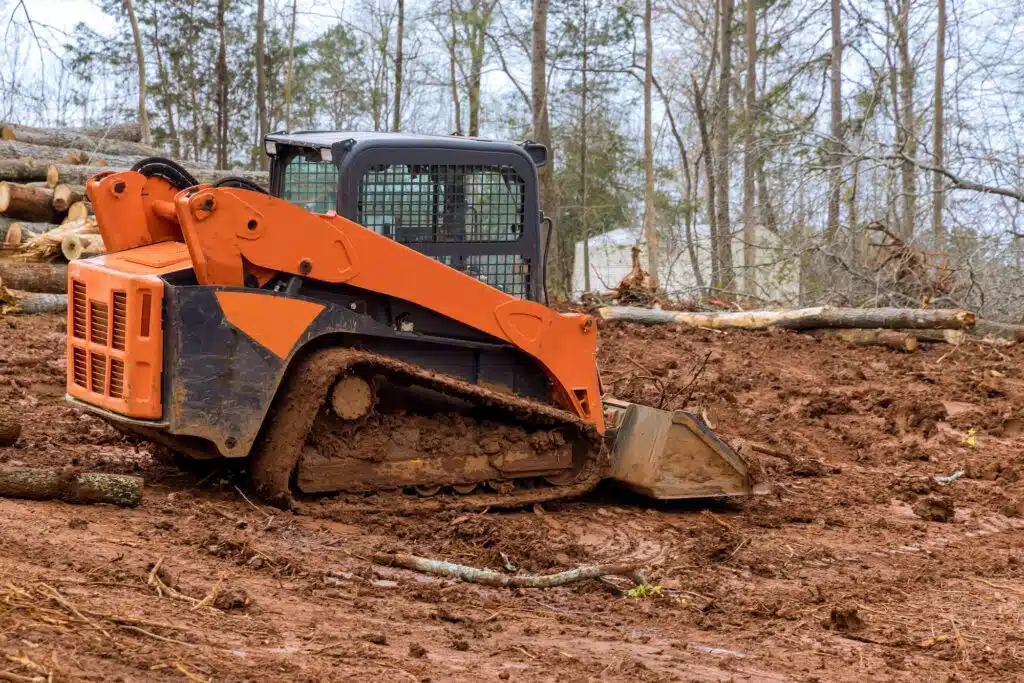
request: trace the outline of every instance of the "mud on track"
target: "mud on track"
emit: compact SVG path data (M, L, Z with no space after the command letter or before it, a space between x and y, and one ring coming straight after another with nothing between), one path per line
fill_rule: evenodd
M0 499L0 672L59 681L464 681L491 680L534 681L1012 681L1024 673L1024 517L1024 351L1012 349L938 347L908 356L783 333L721 333L623 326L602 330L601 365L604 380L619 397L701 412L730 443L784 453L794 461L754 454L777 493L742 505L655 505L604 487L584 499L513 512L408 514L393 496L348 496L299 516L248 503L234 487L239 477L229 469L179 469L152 457L151 449L64 405L63 322L48 316L0 322L0 401L22 414L26 429L17 447L0 450L3 465L71 466L143 475L148 483L142 507L132 510ZM631 560L643 564L664 595L649 600L617 597L596 582L553 590L512 592L457 584L369 563L372 552L402 550L499 569L507 562L530 572L565 568L586 562ZM964 476L946 487L931 479L960 469Z

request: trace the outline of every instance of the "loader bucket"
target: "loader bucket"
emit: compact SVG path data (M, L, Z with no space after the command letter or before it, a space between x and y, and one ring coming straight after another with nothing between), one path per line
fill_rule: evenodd
M610 478L635 491L654 499L678 499L746 495L755 493L748 464L745 459L720 440L694 415L681 411L668 411L605 397L603 405L610 436L614 441L611 445L612 458Z

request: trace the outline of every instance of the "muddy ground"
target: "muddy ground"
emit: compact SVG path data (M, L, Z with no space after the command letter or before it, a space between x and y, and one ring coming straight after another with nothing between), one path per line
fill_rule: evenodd
M1024 482L1024 349L939 346L911 356L789 333L730 333L621 326L602 330L601 366L605 382L621 397L694 410L758 461L774 493L742 504L651 504L606 487L583 499L514 512L401 514L372 497L339 504L328 518L284 513L245 500L228 469L183 471L154 459L149 448L64 405L63 320L45 316L0 321L0 402L22 414L26 428L17 446L0 450L3 466L50 465L140 474L147 480L144 502L137 510L0 499L0 679L16 681L480 681L1007 681L1024 679ZM633 562L661 587L659 596L626 598L596 581L544 591L484 589L375 565L368 557L393 549L499 569L507 564L528 571L556 570L591 562ZM960 470L964 475L948 486L932 479Z

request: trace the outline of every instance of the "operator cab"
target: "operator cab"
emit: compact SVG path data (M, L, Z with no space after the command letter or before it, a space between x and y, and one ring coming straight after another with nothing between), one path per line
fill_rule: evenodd
M543 284L537 168L546 162L547 148L534 142L515 143L454 136L435 136L394 133L300 132L266 135L264 147L271 160L270 171L271 194L318 213L331 211L519 298L540 301L543 297Z

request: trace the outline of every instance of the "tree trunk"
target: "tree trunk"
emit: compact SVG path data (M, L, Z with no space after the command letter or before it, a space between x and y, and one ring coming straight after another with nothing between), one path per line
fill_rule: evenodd
M481 97L482 73L486 41L486 31L490 24L494 4L493 0L474 0L473 5L472 22L469 33L470 57L470 72L468 81L467 96L469 111L468 136L479 136Z
M106 126L88 127L69 128L68 130L91 137L98 138L102 138L106 140L120 140L130 142L142 142L143 138L141 125L138 121L129 123L111 124Z
M63 128L35 128L16 125L5 126L11 132L3 139L9 142L20 142L32 145L62 149L49 151L51 160L56 154L65 154L69 151L76 152L80 151L94 156L110 155L132 157L154 156L159 154L159 150L144 144L113 139L113 140L87 136L73 129Z
M405 0L398 0L397 7L397 31L395 61L395 76L393 114L393 120L392 131L399 131L401 124L401 102L403 83L403 75L404 55L403 50L405 13Z
M0 180L4 181L19 182L46 181L49 185L50 179L56 186L59 176L59 171L56 165L33 159L0 159Z
M531 101L533 135L538 143L545 145L548 151L548 162L539 169L542 210L548 217L557 215L557 192L554 182L553 168L554 164L554 150L552 144L547 96L547 28L549 0L533 0L531 36ZM546 286L557 296L566 296L568 292L564 280L566 271L561 256L559 228L555 225L549 240L543 237L544 250L548 255L548 261L552 266L551 273L545 273Z
M951 345L958 346L966 342L969 337L968 333L962 330L945 329L937 330L927 330L918 329L914 330L899 330L901 331L913 334L920 342L932 342L947 343Z
M167 124L167 133L170 143L172 157L176 159L181 158L181 151L175 119L175 114L170 89L170 79L163 60L159 28L160 26L159 19L154 6L153 13L153 47L157 62L158 77L163 85L161 99Z
M21 221L12 218L0 217L0 242L6 247L16 247L33 237L52 228L52 224L46 223L37 223ZM17 244L15 238L11 236L13 232L18 234ZM4 262L0 260L0 265Z
M756 24L757 0L746 0L745 33L747 55L745 96L744 151L744 233L743 253L744 267L743 290L746 295L752 297L756 295L757 289L756 269L757 259L757 238L755 206L756 183L755 154L755 128L757 124L756 101L756 77L757 55Z
M936 65L934 91L933 153L935 158L935 166L941 169L944 165L944 94L946 7L946 0L938 0L938 9L936 47ZM942 252L945 245L945 237L943 223L944 196L944 184L946 179L937 170L933 175L934 181L932 215L933 249L937 252Z
M24 161L30 159L35 159L49 163L58 162L70 164L85 164L103 162L111 166L121 166L130 167L145 157L141 155L119 155L92 153L85 150L74 148L59 148L13 140L0 141L0 160L10 159Z
M216 25L218 36L218 48L216 72L216 155L218 168L228 168L228 101L229 79L226 52L226 16L228 0L218 0L216 19Z
M587 140L588 130L588 73L589 61L588 28L588 0L582 0L581 8L582 20L581 101L580 146L580 224L583 249L584 291L589 292L591 288L588 217L587 203L588 195Z
M67 213L61 224L63 225L67 223L76 221L88 217L91 213L91 205L84 201L79 201L68 207Z
M829 245L834 247L839 233L840 223L841 145L843 135L842 124L842 83L841 78L842 68L841 0L831 0L831 125L830 130L831 138L828 142L829 186L827 223L825 236Z
M916 168L912 160L916 158L916 125L913 104L915 75L910 53L909 36L910 0L900 0L900 6L898 22L897 38L900 62L899 74L901 111L901 127L897 130L903 133L897 137L901 147L900 152L905 157L901 165L903 208L901 238L906 242L911 242L914 236L916 220Z
M81 504L106 503L130 507L138 505L141 499L144 480L139 477L99 473L75 473L67 471L40 469L0 470L0 496L41 500L61 500L68 503Z
M644 128L643 135L644 157L644 192L643 231L647 246L648 273L651 287L656 290L660 285L658 260L660 253L654 203L654 159L652 114L653 48L652 0L646 0L644 15L645 51L643 92L644 102Z
M138 113L142 139L142 143L148 146L150 142L149 124L146 103L146 84L147 84L143 46L139 25L134 10L132 0L122 0L128 16L131 27L136 56L138 81Z
M1024 325L1017 325L985 320L978 320L971 332L972 336L989 337L1010 341L1014 343L1024 341Z
M672 311L631 307L603 307L597 310L599 317L604 320L639 322L653 324L678 324L715 329L765 329L771 327L800 330L820 328L949 329L969 329L975 325L975 315L969 311L958 309L899 309L895 308L851 309L824 307L776 311L716 312L709 313Z
M8 260L0 260L0 279L6 287L29 292L62 294L67 292L67 282L68 278L66 266L48 263L30 263Z
M904 332L896 330L878 329L841 329L826 328L809 330L811 334L818 337L837 338L854 345L865 346L880 346L908 353L916 352L918 348L918 340L913 332Z
M719 232L718 242L719 252L720 281L715 284L718 289L729 291L734 290L735 275L733 270L732 237L729 202L730 198L730 134L729 130L730 114L730 104L732 37L732 31L734 0L721 0L719 38L720 64L719 80L716 98L714 131L716 147L714 154L716 171L717 196L716 221Z
M90 178L99 173L109 171L119 172L129 170L127 166L53 165L34 163L26 163L21 160L0 160L0 178L13 180L18 178L22 182L26 182L46 180L51 167L60 181L74 186L85 185ZM267 172L223 169L189 168L189 172L202 184L212 183L229 176L241 177L265 186L269 183Z
M27 221L54 222L56 218L56 213L52 204L54 191L44 187L37 187L7 182L0 182L0 214L10 217Z
M720 286L721 278L721 269L719 243L719 233L715 208L716 204L716 189L714 165L714 152L711 137L708 130L706 109L703 102L702 93L695 76L691 75L691 79L694 101L694 105L702 147L702 153L705 163L706 210L709 226L711 274L712 289Z
M255 57L256 61L257 109L259 130L257 143L259 148L258 155L260 169L264 170L268 169L268 157L265 151L264 138L269 132L269 124L267 107L265 28L265 0L258 0L257 8Z
M13 302L2 306L2 314L39 314L64 312L67 308L67 294L21 292L12 290L8 292L13 296Z
M289 44L285 85L285 122L286 130L291 131L292 120L291 115L292 84L294 51L294 44L297 10L297 0L293 0L292 6L291 19L289 34Z
M457 32L456 13L454 0L449 0L449 15L451 30L450 42L448 46L449 50L449 77L454 109L455 127L455 134L461 136L463 132L461 118L461 103L459 95L458 82L456 76L456 68ZM536 123L534 126L536 136Z

